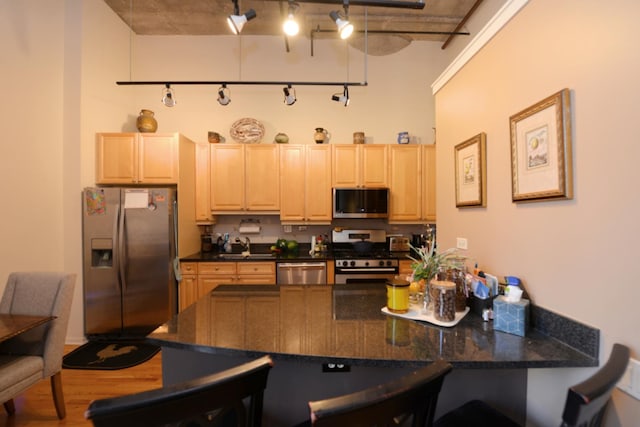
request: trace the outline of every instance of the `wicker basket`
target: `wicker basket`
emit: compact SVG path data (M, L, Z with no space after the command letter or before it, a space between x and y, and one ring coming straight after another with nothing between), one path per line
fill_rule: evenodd
M262 139L265 133L264 126L258 121L252 118L241 118L232 124L230 131L231 138L237 142L242 143L259 143Z

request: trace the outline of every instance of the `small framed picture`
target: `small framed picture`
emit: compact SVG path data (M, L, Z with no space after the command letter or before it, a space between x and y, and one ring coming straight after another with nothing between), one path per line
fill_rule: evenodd
M455 177L456 199L456 208L469 207L486 206L486 133L481 133L455 146Z
M570 94L569 89L564 89L510 117L511 160L512 172L512 202L531 201L541 201L559 199L569 199L573 198L572 178L571 121Z

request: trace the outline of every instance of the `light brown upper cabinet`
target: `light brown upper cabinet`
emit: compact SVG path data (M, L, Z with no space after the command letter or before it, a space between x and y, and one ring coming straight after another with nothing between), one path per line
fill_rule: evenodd
M413 222L421 220L422 192L422 184L423 180L422 171L422 164L423 158L420 145L391 145L389 148L389 169L390 207L389 222Z
M200 231L196 223L195 202L195 163L196 155L194 142L178 133L96 133L96 184L139 185L175 185L178 191L177 207L179 212L178 219L178 256L185 256L197 252L200 247Z
M281 201L280 218L283 223L315 223L330 224L332 217L331 190L331 145L303 145L283 144L280 148L280 187Z
M332 181L333 187L350 188L368 187L373 188L388 187L388 145L378 144L365 145L361 144L332 145Z
M279 154L278 145L215 144L210 146L210 202L213 213L219 212L230 213L244 213L248 211L255 213L276 214L280 208L279 175Z
M182 136L175 133L166 134L152 133L97 133L96 138L96 184L177 184L179 177L179 144Z
M209 165L210 159L210 148L208 143L197 143L195 150L195 209L196 221L200 224L214 224L214 217L212 216L210 200L210 169Z
M423 156L423 176L424 178L422 190L423 197L422 214L422 219L426 221L436 221L436 187L435 183L436 179L436 165L435 154L436 156L435 144L422 146Z

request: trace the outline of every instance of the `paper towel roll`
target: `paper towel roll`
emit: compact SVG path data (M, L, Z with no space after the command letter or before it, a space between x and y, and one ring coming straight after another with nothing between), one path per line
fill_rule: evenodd
M262 228L258 225L241 225L239 228L239 232L242 234L255 234L260 233L261 229Z

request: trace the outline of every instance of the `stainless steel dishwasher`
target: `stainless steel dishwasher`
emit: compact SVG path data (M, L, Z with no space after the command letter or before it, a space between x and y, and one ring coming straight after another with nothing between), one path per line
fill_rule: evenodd
M326 285L327 281L326 262L277 262L277 284L321 285Z

